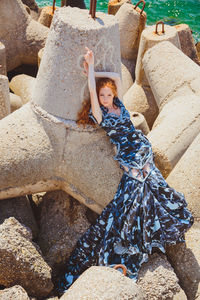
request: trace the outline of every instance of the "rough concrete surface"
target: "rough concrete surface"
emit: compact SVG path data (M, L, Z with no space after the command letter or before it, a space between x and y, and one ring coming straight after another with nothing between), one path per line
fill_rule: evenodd
M181 288L178 282L178 279L173 269L168 261L164 255L152 254L154 255L149 256L149 261L143 264L139 272L139 277L137 283L141 290L143 295L143 299L148 300L155 300L159 299L159 300L163 299L164 300L175 299L175 297L180 300L186 300L187 298L184 292Z
M173 187L184 194L188 203L189 208L195 218L200 218L200 207L199 203L200 193L200 154L199 156L200 150L200 134L198 134L187 150L176 165L170 174L167 178L168 185L173 184Z
M121 300L140 300L144 299L142 294L139 288L136 283L132 280L125 276L119 271L106 267L92 266L82 274L70 288L61 298L63 300L75 300L79 299L96 300L114 300L112 299Z
M188 88L189 93L193 92L200 97L200 67L195 63L181 51L170 42L162 42L150 49L146 52L144 57L143 62L144 69L153 93L158 105L161 110L164 105L168 102L172 100L177 94L182 92L186 97L185 89Z
M69 256L78 240L86 231L90 224L86 217L86 206L82 205L76 200L71 197L63 191L56 191L52 192L49 192L44 195L42 201L39 206L40 214L40 230L37 242L39 245L43 253L48 264L51 266L55 273L65 265Z
M7 64L7 71L10 71L22 64L37 64L37 55L39 50L44 47L46 39L49 29L32 19L25 9L21 0L0 0L0 38L1 42L5 45L6 50Z
M21 97L18 97L20 96L13 94L15 93L10 93L10 107L11 113L16 110L20 108L23 104Z
M38 227L36 223L35 218L33 214L28 197L23 197L14 198L10 199L0 200L0 224L2 224L7 218L12 217L13 217L21 223L30 228L32 232L34 238L37 236L38 232Z
M134 10L134 5L131 3L124 3L120 8L116 14L116 17L119 23L120 43L121 52L121 56L126 59L136 60L139 46L140 38L141 34L145 27L147 17L145 12L141 13L140 15L141 10L139 8L135 9Z
M7 75L6 66L6 52L4 44L0 42L0 75L5 75L5 76Z
M9 87L8 83L9 84L7 76L1 75L0 76L0 119L4 118L6 116L10 113L10 100Z
M151 131L148 135L148 139L149 139L152 145L153 150L156 156L155 161L162 173L164 177L168 176L176 164L189 146L198 134L200 129L200 99L193 94L190 97L190 101L188 101L188 97L184 96L175 98L170 102L165 105L155 121L155 125Z
M174 246L167 247L167 255L180 281L180 285L184 290L187 296L187 299L190 300L200 299L200 242L199 244L200 238L200 222L196 222L185 235L186 243L181 243Z
M36 79L33 77L25 74L21 74L13 77L9 84L10 89L17 95L22 99L23 104L28 103L26 102L31 101L32 97L32 95L35 85Z
M21 286L17 285L13 286L13 287L2 290L0 290L0 300L30 300L27 293L26 292Z
M132 76L130 72L126 66L122 63L121 65L122 73L122 80L123 92L123 96L133 84L133 81Z
M9 287L15 285L21 285L27 292L30 295L38 297L42 297L47 296L52 289L53 285L51 281L51 270L50 268L43 259L41 255L38 251L35 246L31 241L31 233L22 225L14 218L6 219L2 225L0 225L0 284L6 287Z

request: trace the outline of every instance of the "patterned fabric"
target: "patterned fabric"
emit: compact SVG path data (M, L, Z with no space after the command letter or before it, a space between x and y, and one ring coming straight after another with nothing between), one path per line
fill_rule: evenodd
M115 97L114 102L121 110L120 116L113 113L109 113L105 107L101 107L102 113L102 121L100 125L107 133L111 140L111 142L117 146L117 155L113 158L120 162L121 167L125 166L129 169L123 175L114 198L105 208L94 224L86 232L78 241L76 247L71 256L66 267L66 272L59 282L59 289L61 293L67 290L74 281L88 268L93 265L108 266L112 266L116 264L124 264L127 268L127 272L128 276L136 281L139 269L144 261L145 263L155 247L164 253L166 244L174 244L178 242L184 242L184 232L189 229L193 223L193 217L186 207L187 205L183 194L176 191L168 185L154 164L152 149L148 140L141 131L135 129L132 123L128 112L121 101ZM150 170L146 173L143 172L147 165ZM138 170L136 177L131 170ZM96 121L94 117L90 114L91 117ZM141 175L138 179L138 174Z

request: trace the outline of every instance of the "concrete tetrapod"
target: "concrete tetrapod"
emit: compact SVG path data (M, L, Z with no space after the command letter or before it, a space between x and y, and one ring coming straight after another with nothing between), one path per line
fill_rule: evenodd
M64 7L56 10L40 66L33 96L34 103L28 103L1 121L0 126L1 133L0 140L0 199L43 191L60 189L65 191L96 212L100 213L113 197L116 191L122 172L112 157L114 151L104 131L93 127L89 125L84 128L78 126L75 121L83 100L87 91L87 80L84 75L79 75L83 72L80 64L86 45L95 51L96 63L95 70L105 69L120 72L121 67L118 25L114 16L98 13L95 20L88 16L88 11L69 7ZM75 22L78 18L80 23Z
M0 73L1 75L5 75L5 76L7 75L6 66L6 52L4 44L3 45L0 41Z
M166 41L159 44L148 50L145 54L143 59L143 63L144 69L153 93L158 105L160 110L161 110L163 106L177 96L184 96L188 94L188 96L193 93L200 96L200 66L199 66L181 51L170 42Z
M155 45L163 41L170 41L180 49L180 43L179 39L178 34L175 28L171 26L165 25L164 29L165 31L164 33L158 32L158 34L155 33L155 25L148 27L144 29L141 35L135 71L135 81L133 85L127 92L124 97L124 103L129 111L138 111L144 115L150 128L151 128L159 112L157 104L155 100L148 82L144 73L143 65L142 60L144 56L146 51Z
M21 0L0 0L0 38L1 42L5 45L6 49L7 65L7 72L22 64L37 64L37 55L39 50L44 47L47 36L49 29L31 18L24 7Z
M192 142L198 134L200 130L200 98L194 95L187 96L189 95L174 98L173 100L165 105L155 121L155 125L151 131L147 136L152 144L153 150L156 156L155 161L163 175L165 177L169 174L188 147Z
M4 118L6 116L10 113L10 102L9 85L7 76L1 75L0 76L0 119Z
M25 74L21 74L13 77L9 84L10 89L17 95L20 96L23 103L24 104L30 101L31 101L34 88L36 80L35 77L30 76Z

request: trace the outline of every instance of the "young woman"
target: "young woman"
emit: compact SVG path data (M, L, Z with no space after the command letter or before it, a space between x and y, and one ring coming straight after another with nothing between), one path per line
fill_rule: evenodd
M84 271L92 265L110 266L111 267L117 264L123 264L127 269L127 275L137 281L138 272L142 264L148 260L148 255L157 249L164 253L166 244L173 244L184 241L184 232L190 228L193 223L193 217L186 207L187 205L183 194L176 191L168 185L154 164L152 149L148 140L140 130L136 130L130 119L129 113L119 99L122 99L120 78L118 74L110 72L94 73L94 56L91 50L86 48L87 51L84 64L85 72L88 76L88 84L90 93L91 105L91 118L97 123L106 131L112 142L117 148L117 153L114 158L120 163L120 167L124 169L124 173L114 198L103 211L96 221L79 240L72 254L66 267L66 272L59 284L60 291L65 291L80 275ZM99 80L96 87L95 74L99 77L107 77Z

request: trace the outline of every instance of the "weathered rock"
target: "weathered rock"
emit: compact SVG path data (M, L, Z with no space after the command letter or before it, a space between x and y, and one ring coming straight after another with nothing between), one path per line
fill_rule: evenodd
M159 111L158 107L151 90L150 87L146 86L142 86L135 81L134 83L129 89L126 93L123 98L124 99L124 103L129 112L134 111L136 111L144 115L149 127L152 128L153 124L155 120L158 115Z
M30 295L38 297L42 297L47 296L53 287L51 280L51 271L49 266L45 262L40 254L31 241L31 233L26 227L21 225L15 218L8 218L0 227L0 284L6 287L9 287L17 284L22 286L27 292Z
M54 271L54 273L65 265L67 260L75 245L78 240L84 233L90 225L85 215L86 211L86 207L82 205L76 200L71 197L62 191L57 191L53 192L46 193L40 205L40 231L38 239L38 243L44 255L46 260L51 267Z
M114 300L112 299L121 300L129 300L133 299L136 300L143 299L143 295L141 293L139 288L136 283L132 280L125 276L119 271L106 267L93 266L85 271L76 281L70 288L60 299L65 300L75 300L79 299L96 300L100 299L103 300Z
M158 105L160 110L161 110L164 105L170 101L175 97L179 95L184 95L189 94L194 93L200 97L200 67L195 63L181 51L171 43L167 41L160 43L147 51L143 59L143 63L144 69L153 93Z
M113 159L114 149L104 131L91 126L82 127L76 124L77 113L82 106L82 102L87 91L87 79L81 75L82 67L79 63L83 58L85 51L85 45L94 50L96 57L95 70L108 70L120 73L121 62L120 55L119 35L117 21L114 16L98 13L95 20L88 16L88 12L76 8L64 7L55 12L52 24L39 70L37 81L32 103L27 103L19 109L0 121L1 134L0 139L0 199L2 199L41 192L60 189L65 191L73 197L96 212L100 213L104 207L114 198L122 172L118 165ZM99 23L100 17L105 25ZM79 18L79 23L74 21Z
M143 295L143 299L147 300L160 299L158 300L165 299L171 299L188 300L184 292L181 288L178 283L178 279L173 269L168 261L164 255L152 254L154 255L149 256L149 260L147 263L143 264L139 272L139 275L137 283L141 290Z
M36 80L34 77L25 74L21 74L13 77L9 84L10 89L17 95L22 99L23 104L27 103L28 102L32 99L32 95L34 88Z
M186 243L181 243L173 246L167 247L167 255L180 281L180 284L184 290L187 296L188 300L200 299L200 242L199 244L200 238L200 223L196 222L185 235Z
M132 75L131 74L125 65L123 63L121 64L122 68L122 80L123 92L123 96L127 91L132 85L133 83Z
M184 194L188 203L189 209L192 213L195 218L200 218L200 208L199 204L200 190L200 154L199 156L200 150L200 134L199 134L190 145L187 150L178 162L170 174L167 178L167 182L172 185L173 183L173 187Z
M118 19L119 23L120 40L121 56L126 59L136 60L137 56L140 39L141 34L145 27L146 19L146 13L144 12L143 11L141 15L140 13L142 11L138 8L134 9L133 5L129 3L124 3L120 8L116 14L116 18Z
M140 130L146 135L148 134L150 130L149 129L148 125L143 115L137 112L131 112L130 114L132 123L133 123L135 128Z
M134 82L135 79L135 63L137 63L133 60L128 60L121 57L121 63L127 68L130 73Z
M131 3L131 1L129 0L119 0L121 1L115 0L111 0L110 2L109 0L108 7L108 14L110 14L115 15L120 8L124 3Z
M0 75L5 75L5 76L7 75L6 66L6 52L4 44L0 42Z
M175 26L175 27L178 33L179 38L181 46L181 49L185 55L186 55L199 65L200 65L200 62L198 58L197 52L192 34L190 27L186 24L179 24Z
M0 0L0 38L1 42L5 45L6 50L7 64L7 71L10 71L22 64L37 64L37 55L39 50L44 47L46 39L49 29L32 19L25 9L21 0Z
M153 151L155 154L155 161L158 167L162 173L164 177L167 177L186 150L198 134L200 130L200 99L193 94L190 95L175 98L164 106L162 110L156 120L153 128L149 134L148 133L148 138L152 145ZM188 102L188 96L190 97Z
M2 290L0 290L0 300L29 300L28 294L26 292L21 286L17 285L13 286L13 287Z
M10 93L10 107L11 113L16 110L20 108L23 104L21 97L19 97L19 96L12 93Z
M7 76L1 75L0 76L0 119L4 118L6 116L10 113L10 98L8 80Z
M10 217L14 217L16 219L22 224L23 224L31 229L34 239L37 235L38 231L38 227L35 220L30 204L29 199L26 197L20 197L18 198L9 199L1 200L0 203L0 224L2 224L6 219Z

